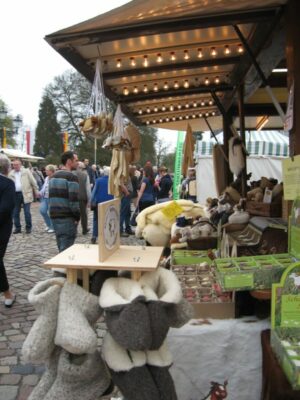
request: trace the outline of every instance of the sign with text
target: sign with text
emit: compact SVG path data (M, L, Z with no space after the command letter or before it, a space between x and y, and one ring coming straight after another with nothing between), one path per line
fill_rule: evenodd
M282 295L281 300L281 326L284 327L295 327L300 328L300 295L288 294L286 295Z
M300 196L300 155L296 155L293 159L289 158L282 161L283 178L284 188L284 200L293 200Z

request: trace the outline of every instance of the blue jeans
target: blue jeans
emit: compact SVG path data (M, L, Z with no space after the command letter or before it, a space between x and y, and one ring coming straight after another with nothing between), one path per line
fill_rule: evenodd
M57 244L59 252L61 252L74 244L76 238L77 232L77 224L74 218L57 218L55 219L51 219L55 232Z
M98 204L96 208L93 212L93 229L92 236L93 238L97 238L98 236Z
M130 229L130 222L131 210L130 206L131 202L131 197L129 196L125 196L121 199L120 218L120 232L123 232L124 230L124 222L125 224L125 231Z
M16 231L17 230L21 230L20 214L21 210L21 206L23 205L24 213L25 218L26 230L31 230L32 228L32 221L31 217L30 208L31 203L24 203L24 199L22 193L23 192L16 192L16 202L15 207L13 211L13 219Z
M47 198L42 198L39 211L43 218L47 227L50 229L53 229L53 226L50 218L48 213L49 203L49 199Z

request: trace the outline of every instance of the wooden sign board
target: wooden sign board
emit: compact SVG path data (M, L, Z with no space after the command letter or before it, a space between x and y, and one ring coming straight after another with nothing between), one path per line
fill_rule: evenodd
M99 261L102 262L111 256L120 246L120 199L114 199L109 201L98 204L98 226L99 248Z

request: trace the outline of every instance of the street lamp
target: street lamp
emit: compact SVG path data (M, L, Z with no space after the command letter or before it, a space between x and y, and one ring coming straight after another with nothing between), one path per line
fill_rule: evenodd
M8 114L8 112L5 106L5 105L2 104L0 107L0 122L2 122L3 126L2 125L1 140L1 146L6 149L7 129L5 125L5 121ZM19 129L22 125L23 121L21 115L18 114L13 120L13 127L12 131L13 133L17 133Z

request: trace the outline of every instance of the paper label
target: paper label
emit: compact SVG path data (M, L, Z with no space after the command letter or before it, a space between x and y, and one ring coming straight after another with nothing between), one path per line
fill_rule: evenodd
M173 220L184 211L182 207L175 201L174 201L169 204L169 205L165 207L161 210L165 217L169 220Z
M295 156L293 161L289 158L282 161L283 178L284 188L284 200L293 200L300 196L300 155Z
M282 295L281 300L281 326L284 327L300 327L300 295L297 295L290 294L286 295Z
M224 278L225 284L225 288L237 288L250 287L254 287L254 277L253 273L248 273L246 274L227 275L226 274Z

